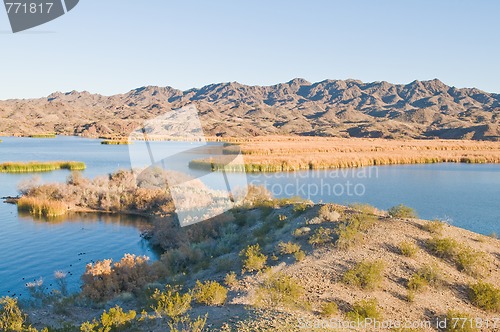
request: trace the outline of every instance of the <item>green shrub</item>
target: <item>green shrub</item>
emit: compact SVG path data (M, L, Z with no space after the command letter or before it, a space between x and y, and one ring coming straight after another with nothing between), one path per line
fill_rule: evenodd
M132 310L126 313L121 307L117 306L108 310L108 312L104 311L98 322L95 318L92 322L84 322L79 329L83 332L92 332L96 331L103 332L115 331L117 330L124 329L131 324L134 320L136 316L136 312Z
M280 254L283 255L287 255L294 254L300 251L301 250L301 246L298 244L291 242L280 242L278 245L278 249Z
M314 246L323 245L330 242L332 240L332 236L331 236L333 233L332 229L320 227L311 235L308 241L309 243L310 244Z
M26 316L19 307L16 299L9 297L2 297L0 300L0 331L18 332L37 331L34 329L25 325L26 320Z
M300 202L295 204L294 203L293 211L295 215L300 215L307 211L311 206L311 204L306 202Z
M375 261L364 261L359 263L353 268L349 270L345 273L343 277L343 281L347 284L361 288L371 290L377 288L383 280L384 262L380 260Z
M411 277L408 282L407 286L409 291L414 292L412 293L417 292L423 290L428 284L427 280L421 275L417 273L416 273L411 276Z
M451 238L442 238L434 237L426 241L427 247L432 254L440 258L448 259L452 260L456 254L459 248L459 243L455 240Z
M244 259L242 261L243 267L243 271L253 272L254 271L259 271L263 269L266 265L267 259L267 255L262 254L259 243L254 245L250 245L245 249L240 252L240 256Z
M213 306L220 306L224 304L227 298L228 290L217 282L215 281L206 281L202 283L198 280L194 289L193 290L193 296L197 303Z
M480 282L469 286L468 296L472 304L484 310L494 312L500 312L500 289L489 283L484 282Z
M445 223L437 219L433 220L426 223L423 226L425 230L433 234L441 234L444 228L445 224Z
M401 255L408 257L411 257L415 256L418 251L418 247L413 243L408 241L403 241L398 245Z
M413 209L402 204L389 208L388 212L391 217L396 218L402 219L409 218L416 218L418 217L414 209Z
M370 215L374 214L377 212L377 208L369 204L363 203L353 203L348 205L350 208L361 213L361 214Z
M275 307L282 306L286 308L292 308L303 307L304 303L301 299L304 294L304 288L293 278L281 273L277 273L266 278L261 285L257 288L255 305L258 307Z
M325 317L330 317L338 314L338 305L334 302L326 302L322 304L320 314Z
M441 272L437 266L433 265L428 265L423 267L411 276L407 284L409 292L415 293L423 290L430 285L434 286L438 285L441 279L440 276Z
M462 247L458 252L454 260L459 270L465 272L465 273L474 277L480 277L485 276L488 272L488 262L486 254L483 252L477 251L469 247Z
M470 315L463 313L455 311L449 310L445 316L446 326L443 331L450 332L454 332L458 331L465 332L470 332L479 331L476 327L476 320L471 317Z
M188 293L181 295L178 290L168 287L163 293L158 289L156 289L150 299L155 302L151 307L155 313L159 317L167 317L175 321L179 320L191 307L192 296Z
M193 320L188 316L186 316L181 320L176 322L172 321L168 322L168 327L169 327L168 331L173 332L201 332L206 330L204 329L208 317L208 313L203 317L198 316L197 319Z
M363 234L360 231L356 224L348 223L342 223L335 231L338 238L335 244L339 249L346 250L353 247L362 242L363 238Z
M380 311L377 307L378 303L376 299L371 299L369 300L363 300L358 302L353 305L353 310L347 313L347 317L350 321L361 322L365 321L365 320L370 318L372 319L379 320L383 317Z

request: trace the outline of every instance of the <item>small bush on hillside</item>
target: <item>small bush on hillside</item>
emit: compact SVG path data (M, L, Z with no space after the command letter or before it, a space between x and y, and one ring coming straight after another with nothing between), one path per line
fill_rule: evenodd
M415 273L411 276L408 282L408 288L409 292L414 292L412 293L418 292L423 290L430 285L434 286L438 285L441 279L440 278L441 272L437 266L432 265L428 265L420 269Z
M347 317L350 321L361 322L365 321L367 319L372 319L379 320L382 318L382 314L378 308L378 303L376 299L372 299L368 300L363 300L358 302L353 305L353 310L347 313Z
M363 235L355 224L346 223L342 223L335 231L338 238L335 244L339 249L344 250L350 249L363 241Z
M367 214L368 215L377 213L377 208L369 204L363 203L351 203L353 204L349 204L349 206L350 208L359 212L363 214Z
M403 241L398 245L401 255L408 257L414 257L418 251L418 247L413 243L408 241Z
M228 287L233 288L237 286L238 284L238 282L237 277L235 272L230 272L228 273L227 273L224 279L224 282Z
M300 202L295 204L294 203L293 211L295 215L300 215L306 212L311 206L311 204L306 202Z
M339 308L338 310L338 305L334 302L326 302L322 304L320 314L325 317L330 317L338 314Z
M86 322L82 324L81 329L82 332L105 331L111 331L116 330L123 329L131 325L136 316L136 312L133 310L126 312L124 312L122 308L118 306L110 309L107 313L105 310L101 316L99 321L95 319L91 322Z
M215 281L206 281L202 283L198 280L194 289L193 290L193 296L197 303L213 306L220 306L224 304L226 300L228 291L226 288Z
M391 217L396 218L402 219L409 218L416 218L418 217L414 209L413 209L402 204L389 208L388 212Z
M292 308L303 307L303 302L301 299L305 292L303 287L293 278L281 273L279 273L270 276L257 288L255 305L259 307L279 307Z
M295 237L301 237L308 234L312 230L308 227L301 227L294 230L293 235Z
M306 257L306 253L303 251L301 250L299 251L295 253L294 254L294 258L297 259L295 260L299 262L301 261Z
M424 224L424 226L423 226L425 230L433 234L441 234L444 228L445 224L445 223L437 219L436 220L430 221Z
M427 247L432 254L440 258L449 259L453 259L459 248L459 243L455 240L451 238L442 238L434 237L426 241Z
M500 289L489 283L483 282L479 282L469 286L469 293L468 291L469 298L473 305L487 311L496 312L500 312Z
M262 254L259 243L254 245L250 245L245 249L240 252L240 256L242 257L243 271L253 272L254 271L259 271L263 269L266 265L267 259L267 255Z
M316 246L323 245L332 241L332 237L333 231L332 229L320 227L311 235L308 241L310 245Z
M291 242L280 242L278 245L278 250L281 255L287 255L294 254L301 250L301 246L299 244Z
M349 270L345 273L343 277L343 281L347 284L361 288L371 290L377 288L383 280L384 262L379 260L370 262L366 261L360 262L353 268Z
M19 307L16 299L9 297L2 297L0 300L0 331L25 332L35 332L36 330L30 326L25 326L26 320L26 316Z
M443 331L450 332L459 332L457 331L466 332L470 332L479 331L476 327L477 321L467 314L455 311L449 310L445 316L446 326Z
M188 293L181 295L178 290L172 288L168 288L163 292L158 289L156 289L150 299L155 303L151 307L154 311L157 317L167 317L175 321L178 320L191 308L192 296Z

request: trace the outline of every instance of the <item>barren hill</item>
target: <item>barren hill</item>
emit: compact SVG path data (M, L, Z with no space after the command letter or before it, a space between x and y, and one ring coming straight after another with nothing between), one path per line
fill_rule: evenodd
M100 136L105 135L126 135L144 119L154 117L169 110L192 104L198 107L206 134L216 136L301 135L352 137L417 138L471 139L480 140L500 140L500 95L471 88L461 89L449 86L436 79L429 81L415 81L405 85L399 85L382 82L365 83L355 80L330 80L314 83L301 79L294 80L271 86L249 86L234 82L208 85L199 89L183 91L168 87L149 86L132 90L124 94L108 96L83 92L54 93L45 98L35 99L0 101L0 134L19 135L53 132L66 135Z

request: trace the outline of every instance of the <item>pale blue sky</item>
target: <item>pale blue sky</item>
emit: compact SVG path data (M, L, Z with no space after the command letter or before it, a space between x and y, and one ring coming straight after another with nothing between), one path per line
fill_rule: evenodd
M386 81L398 83L437 78L448 84L460 87L476 86L487 91L500 93L500 2L481 0L348 1L242 0L181 1L151 0L82 0L76 8L59 19L24 33L11 34L6 12L0 9L1 68L0 99L45 96L54 91L86 90L108 95L123 92L145 85L166 85L186 89L216 82L235 81L247 84L267 85L302 77L310 81L353 78L365 81Z

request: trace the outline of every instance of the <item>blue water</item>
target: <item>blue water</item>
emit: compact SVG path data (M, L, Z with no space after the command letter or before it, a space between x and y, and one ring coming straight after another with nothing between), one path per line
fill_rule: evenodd
M318 202L352 203L357 202L369 203L383 210L401 203L415 208L422 218L431 219L437 218L446 219L454 225L485 234L500 233L500 165L452 164L434 164L372 167L368 168L319 171L305 171L292 173L248 174L248 183L264 185L278 197L299 196ZM16 206L0 203L0 296L6 295L27 296L25 283L42 277L49 290L53 288L55 270L67 272L71 290L78 291L80 275L84 272L86 263L107 258L118 259L126 253L150 256L153 260L157 256L139 234L146 220L129 216L89 215L72 215L57 223L35 220L29 216L19 216ZM89 177L111 173L117 169L130 169L129 147L121 145L101 145L99 140L70 137L51 139L7 138L0 145L0 162L39 160L72 160L86 162L87 168L82 175ZM70 172L63 170L38 174L0 174L0 196L16 196L19 183L37 178L43 182L64 182ZM190 147L185 143L179 143L179 151ZM190 175L201 176L203 172L192 171Z

